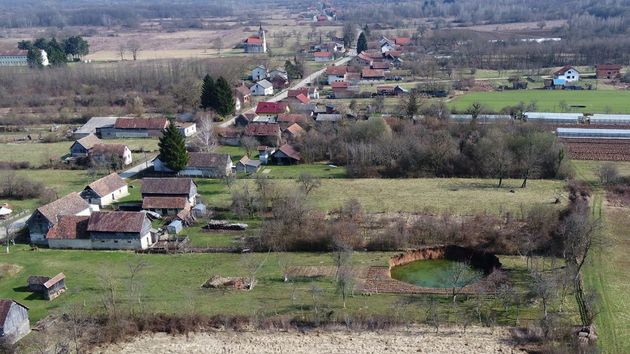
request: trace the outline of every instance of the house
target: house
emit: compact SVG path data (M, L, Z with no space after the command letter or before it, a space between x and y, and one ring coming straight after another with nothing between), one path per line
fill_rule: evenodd
M17 49L19 50L0 51L0 67L5 66L28 66L28 58L27 60L28 50L21 50Z
M564 80L564 83L568 84L571 83L579 81L580 75L580 73L573 66L569 65L565 65L565 66L558 70L559 71L554 72L553 76L554 80Z
M317 115L316 120L317 123L329 122L330 123L335 123L343 119L343 116L340 114L327 114L321 113Z
M362 80L367 80L374 81L383 80L385 79L385 75L383 70L375 70L367 68L363 68L361 72L361 76Z
M358 87L354 86L354 87L350 85L350 82L335 82L331 85L334 97L334 98L338 99L351 98L356 97L358 93Z
M259 160L261 164L266 165L270 162L271 158L271 155L277 150L274 148L270 148L266 146L259 146L257 150L258 150L259 155Z
M279 77L284 79L288 82L289 76L288 78L288 74L285 70L277 68L269 72L268 77L269 79L273 79Z
M245 53L266 53L267 51L266 32L261 25L257 33L243 40L242 45L244 47Z
M101 212L94 212L90 217L87 228L92 244L92 249L129 249L133 250L146 249L152 245L154 241L151 235L151 223L144 212L133 212L123 211Z
M96 144L88 151L88 156L93 164L100 165L106 164L104 165L113 164L117 168L128 165L132 163L132 154L130 150L126 145L120 144Z
M268 74L267 70L264 65L260 65L251 70L251 75L252 81L259 81L267 78Z
M27 280L27 286L28 290L32 292L41 294L46 300L52 300L62 294L66 290L65 281L65 275L62 273L60 273L55 276L51 278L46 276L30 276Z
M302 94L311 99L319 99L319 90L315 87L309 87L311 86L290 90L288 90L287 95L287 97L294 97L300 94Z
M63 215L59 218L59 222L52 227L48 232L46 238L49 248L56 249L92 249L92 242L87 229L90 216Z
M87 156L89 151L91 150L93 146L97 144L101 144L102 142L95 134L90 134L77 140L71 145L70 150L70 155L73 157L83 157Z
M228 154L222 154L199 152L190 152L188 162L185 168L176 173L180 176L195 177L217 178L221 178L231 174L232 168L232 162ZM154 170L160 172L174 172L164 164L159 157L154 160Z
M597 79L614 79L620 77L620 72L623 66L615 64L600 64L596 66L596 75Z
M378 95L389 96L395 96L403 94L407 94L409 91L401 87L400 85L392 86L384 85L380 85L382 86L377 86L377 93Z
M159 197L172 198L183 197L192 205L194 205L196 201L197 191L197 186L191 178L143 178L142 181L141 194L143 199L147 197Z
M219 142L221 145L232 146L239 146L240 144L240 137L241 135L239 131L234 129L222 129L217 132Z
M314 52L313 55L315 62L325 62L334 60L334 54L331 52Z
M293 96L287 97L286 99L282 100L286 102L291 106L295 104L297 105L302 104L309 104L310 102L310 98L302 93L299 94L295 96Z
M271 78L270 79L270 80L274 89L278 90L282 90L288 87L289 86L289 82L288 78L281 76L276 76Z
M185 197L144 197L142 203L142 209L157 213L161 216L176 216L181 212L185 210L190 209L191 205Z
M347 68L346 66L330 66L326 68L326 72L328 85L330 85L334 82L342 82L346 80Z
M386 61L374 61L371 66L372 69L379 70L389 70L390 68L390 63Z
M254 173L258 171L260 169L261 165L261 161L257 160L250 159L248 156L243 156L236 165L236 172L245 173Z
M73 136L74 139L79 139L87 136L91 134L101 137L101 130L104 128L112 128L117 121L118 117L108 116L110 117L93 117L88 120L84 125L74 131Z
M380 45L380 49L382 53L386 53L388 52L396 49L396 45L392 42L385 42Z
M84 189L81 193L81 197L89 203L103 207L109 205L122 198L129 195L127 183L116 173L112 173L91 183L87 186Z
M236 89L235 87L234 93L235 101L235 109L238 111L243 108L249 106L251 103L251 92L249 88L243 84L239 85Z
M101 138L105 139L110 138L136 138L157 137L161 136L163 132L169 125L169 121L165 118L118 118L113 127L104 127L100 129Z
M411 44L411 38L407 37L398 37L394 38L394 43L398 46L406 46Z
M90 215L92 211L89 204L77 193L73 192L57 200L36 209L27 222L31 243L45 243L47 234L51 227L58 223L60 215Z
M358 55L354 57L351 61L353 65L364 66L371 66L373 60L367 53L363 52Z
M255 112L258 116L263 116L263 115L276 117L278 114L287 113L291 112L286 102L258 102Z
M0 299L0 343L14 344L29 333L30 333L30 322L28 316L28 308L25 306L13 300L5 299Z
M295 123L286 128L285 131L284 131L288 139L296 139L306 133L306 132L299 124Z
M188 137L192 136L197 133L196 124L197 123L191 122L176 122L175 124L178 130L184 137Z
M235 119L235 125L243 127L251 123L258 115L255 113L243 113L238 115Z
M281 165L287 165L299 163L301 161L301 157L299 153L295 150L293 146L289 144L284 144L274 152L271 156L271 160L274 164Z
M259 81L252 86L250 87L250 91L253 96L264 96L273 95L274 90L273 85L272 83L265 79Z
M248 137L252 137L256 139L261 145L274 146L279 146L281 138L281 133L280 128L278 124L250 124L245 128L244 135Z
M277 117L273 115L264 115L260 116L256 116L253 120L252 123L256 123L267 124L276 123L277 121Z
M295 123L306 123L308 119L306 115L304 114L298 114L292 113L294 114L279 114L277 117L277 123L283 126L287 127Z

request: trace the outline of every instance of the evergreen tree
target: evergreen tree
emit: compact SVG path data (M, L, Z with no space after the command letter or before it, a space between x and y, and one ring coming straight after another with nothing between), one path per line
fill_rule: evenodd
M357 54L359 54L362 52L367 50L367 39L363 31L361 33L358 38L357 43Z
M179 172L187 166L189 159L189 155L185 146L185 139L176 126L173 119L169 117L169 125L159 140L159 144L158 144L160 153L159 158L168 168L176 172Z
M50 65L56 66L59 65L64 65L67 61L67 57L65 52L63 48L59 42L53 37L48 43L48 47L44 49L47 53Z
M214 79L208 74L203 79L201 98L200 101L202 108L206 109L211 108L216 110L216 91Z
M28 51L27 56L27 60L28 64L31 68L42 67L42 59L41 50L36 48L29 48Z
M407 118L412 119L413 119L416 114L418 113L419 109L419 105L416 94L412 92L410 94L408 98L406 107L405 112Z
M235 111L235 100L233 95L233 91L230 85L226 79L221 76L217 81L215 87L217 107L216 108L216 112L220 115L225 117L234 113Z
M369 29L367 22L363 28L363 31L367 37L370 37L371 33L370 27Z

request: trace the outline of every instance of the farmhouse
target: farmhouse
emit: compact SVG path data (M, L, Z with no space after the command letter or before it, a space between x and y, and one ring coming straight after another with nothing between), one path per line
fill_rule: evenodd
M289 113L290 111L287 102L258 102L255 113L260 116L266 115L264 116L271 116L275 117L280 114L285 113Z
M613 64L598 64L600 65L596 65L596 75L597 79L614 79L619 77L622 67L621 65Z
M330 85L334 82L342 82L346 80L347 68L346 66L330 66L326 68L327 79L328 85Z
M243 127L249 124L254 121L254 119L259 116L258 115L254 113L243 113L238 115L235 119L235 125L238 126L243 126Z
M306 132L299 124L295 123L286 128L285 131L286 137L289 139L296 139L305 134Z
M252 86L250 87L250 91L253 96L264 96L273 95L273 84L267 80L263 79Z
M385 75L383 70L375 70L367 68L363 68L361 74L361 78L364 80L376 81L377 80L383 80L385 79Z
M348 82L333 82L331 85L334 97L337 99L350 98L355 97L356 93L357 95L357 90L351 89L350 83Z
M251 70L251 79L254 81L259 81L267 78L268 74L267 70L264 65L260 65Z
M390 68L390 63L386 61L374 61L371 66L372 69L379 70L389 70Z
M261 165L261 161L257 160L250 159L248 156L243 156L236 165L236 172L247 173L254 173L258 171L260 169Z
M331 52L326 52L328 51L324 52L317 52L313 53L314 60L317 62L325 62L330 61L334 59L334 54Z
M237 111L251 104L251 94L250 90L245 84L241 84L241 85L236 88L235 88L234 92L235 102L235 108Z
M179 132L185 137L189 137L194 135L197 131L196 123L192 122L176 122L175 124L177 127Z
M246 127L244 133L245 136L252 137L258 141L260 145L274 146L278 146L280 143L281 135L280 126L276 123L269 124L251 124Z
M281 165L289 165L298 163L301 161L301 157L299 153L295 149L292 145L288 144L284 144L277 150L271 155L271 160L274 164Z
M574 67L570 65L566 65L557 71L553 75L554 81L554 85L563 85L563 83L571 83L579 81L580 73ZM557 79L558 84L555 83Z
M351 62L355 65L364 66L371 66L373 59L367 53L363 52L353 58Z
M28 52L27 50L21 50L17 50L3 51L0 52L0 66L27 66L28 62L27 58Z
M102 142L95 134L90 134L77 140L71 145L70 150L70 155L73 157L84 157L88 155L88 153L93 146L97 144L101 144Z
M318 87L304 87L300 88L291 90L288 90L287 97L294 97L300 95L298 94L302 94L307 97L311 99L319 99L319 92L317 88Z
M191 205L195 204L197 193L197 186L191 178L143 178L142 181L141 194L143 199L147 197L166 197L173 198L182 197L186 199Z
M27 225L29 230L30 240L33 243L45 243L47 234L51 227L58 223L60 215L80 215L85 216L90 215L91 211L90 205L77 193L73 192L57 200L38 208L27 221Z
M100 129L101 138L105 139L110 138L136 138L157 137L161 136L163 131L168 127L169 121L164 118L118 118L113 127L104 127Z
M74 139L79 139L87 136L91 134L102 137L101 133L101 129L112 128L117 121L118 117L108 116L110 117L93 117L89 119L87 123L82 126L74 131L73 136Z
M28 316L28 308L25 306L13 300L5 299L0 299L0 343L14 344L29 333L30 333L30 324Z
M88 223L87 230L89 232L93 249L145 249L152 245L154 241L151 236L151 224L145 213L139 212L114 211L112 212L96 212L91 215Z
M87 186L85 188L81 193L81 197L91 204L99 205L101 207L106 206L128 195L129 195L127 183L116 173L111 173L111 174L93 182Z
M394 86L381 85L383 86L377 86L377 94L387 96L395 96L405 94L409 93L407 92L409 91L405 89L398 85Z
M45 276L30 276L27 280L27 287L29 291L40 294L47 300L52 300L62 294L66 290L65 281L65 276L62 272L52 278Z
M59 222L48 231L46 238L47 239L49 248L56 249L92 249L92 243L87 228L90 216L86 216L64 215L59 218Z
M279 114L277 117L277 123L281 125L282 126L286 127L295 123L306 123L307 121L307 116L304 114Z
M232 162L228 154L222 154L198 152L190 152L187 166L176 174L180 176L216 178L221 178L231 174L232 166ZM165 165L158 156L154 161L154 170L158 172L174 172Z
M296 105L301 105L310 103L310 98L306 95L305 95L301 93L296 96L288 97L282 101L288 102L287 103L291 106Z
M266 31L260 25L259 30L256 34L249 37L243 40L242 44L246 53L267 53Z
M116 167L126 166L132 163L132 154L130 150L126 145L120 144L96 144L89 150L88 155L92 163L97 165L106 164L116 165Z
M175 216L184 210L190 210L191 205L185 197L144 197L142 204L142 209L154 212L162 216Z

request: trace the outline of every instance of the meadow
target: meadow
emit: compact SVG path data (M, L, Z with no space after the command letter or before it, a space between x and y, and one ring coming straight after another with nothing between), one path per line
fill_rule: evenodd
M562 101L569 107L574 106L585 106L581 108L570 108L569 112L608 113L628 113L630 109L628 103L630 99L630 92L626 91L600 90L586 91L572 91L524 90L513 90L515 91L492 92L471 92L455 98L447 104L451 109L463 112L474 103L481 103L484 108L490 111L497 112L508 106L514 106L520 103L528 104L535 101L537 111L563 112Z

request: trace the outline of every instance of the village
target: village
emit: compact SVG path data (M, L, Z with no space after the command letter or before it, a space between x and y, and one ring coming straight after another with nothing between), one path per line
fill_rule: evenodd
M630 311L623 303L630 290L616 270L626 243L630 146L629 70L614 50L592 54L561 46L575 39L563 22L535 21L468 23L445 15L460 11L450 5L369 4L375 8L395 10L369 16L356 1L322 1L252 6L264 15L237 15L235 5L218 6L195 26L157 17L132 27L124 24L95 27L108 36L88 31L90 25L72 26L72 37L14 28L0 22L0 97L0 209L0 352L131 352L167 350L158 333L195 338L208 333L220 342L214 351L245 343L222 337L231 330L256 335L261 331L344 331L351 333L382 331L401 337L403 328L424 333L417 337L449 342L441 348L410 344L417 351L459 352L624 352L630 343L617 337L624 328L610 325ZM425 18L407 18L402 9L434 14ZM611 288L623 284L615 297ZM604 299L620 309L617 314Z

